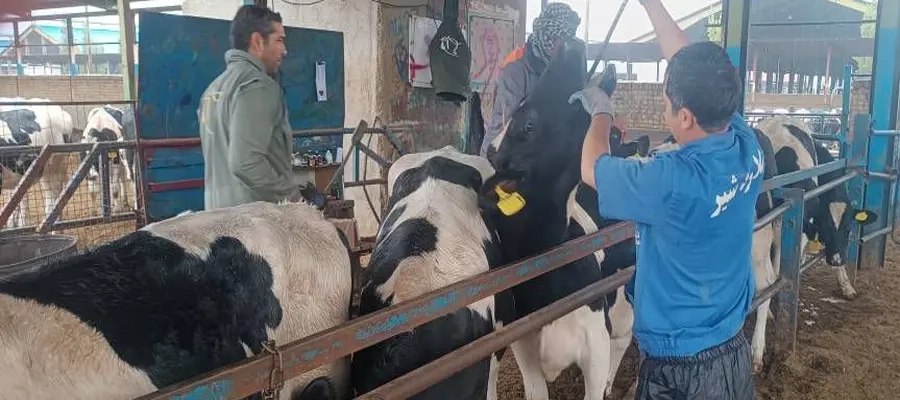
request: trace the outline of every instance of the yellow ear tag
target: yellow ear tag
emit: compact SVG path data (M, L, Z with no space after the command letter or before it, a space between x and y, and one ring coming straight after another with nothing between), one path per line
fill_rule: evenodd
M507 193L499 186L495 186L495 191L499 198L497 205L501 212L506 216L511 216L521 211L524 207L526 203L524 198L517 192Z
M823 245L816 239L809 241L809 242L806 249L806 252L810 254L818 254L823 249Z
M864 211L860 211L855 214L854 218L858 223L862 223L866 222L868 218L868 214Z

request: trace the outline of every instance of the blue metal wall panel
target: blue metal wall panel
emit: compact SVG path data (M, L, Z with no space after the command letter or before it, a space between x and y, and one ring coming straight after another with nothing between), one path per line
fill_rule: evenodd
M723 46L741 78L745 89L747 86L747 55L750 2L749 0L723 0ZM743 106L747 95L745 91L741 104L738 111L743 115L744 110Z
M871 111L874 130L896 129L898 90L900 83L900 65L897 60L900 55L900 0L880 0L877 18L875 45L876 45L873 72L871 102ZM867 209L876 213L879 217L879 222L864 227L864 235L883 229L892 221L888 221L889 211L889 182L878 179L870 179L867 183L865 200ZM885 136L875 136L870 139L868 169L873 172L887 172L892 165L894 138ZM861 260L861 267L883 266L885 255L885 237L881 236L864 244L862 249Z
M196 111L203 92L208 85L225 68L224 53L229 47L229 21L146 12L140 12L139 52L140 68L138 78L140 139L197 138L199 129ZM281 67L281 76L291 124L294 129L332 128L343 126L345 113L343 35L335 32L298 28L286 28L286 44L288 53ZM203 160L198 148L149 149L146 153L146 175L150 184L203 178ZM203 209L203 189L184 189L168 192L147 192L147 215L152 220L167 218L187 209ZM295 140L295 151L307 147L318 148L340 146L340 137L328 138L304 138ZM315 66L320 60L326 65L327 101L317 102L315 83Z

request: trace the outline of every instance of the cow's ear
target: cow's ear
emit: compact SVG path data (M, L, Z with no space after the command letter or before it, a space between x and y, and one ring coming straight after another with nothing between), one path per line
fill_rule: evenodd
M855 222L862 226L868 225L877 221L878 218L876 213L863 209L853 210L853 217Z
M518 186L523 176L522 172L512 171L506 171L504 172L499 172L484 182L483 186L479 192L479 204L483 211L493 215L501 214L506 217L514 215L521 211L525 206L525 198L518 190Z

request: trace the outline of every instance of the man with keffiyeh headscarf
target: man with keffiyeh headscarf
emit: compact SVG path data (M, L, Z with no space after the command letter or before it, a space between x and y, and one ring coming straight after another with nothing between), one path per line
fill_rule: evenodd
M500 132L512 113L536 83L553 56L559 44L568 39L574 37L581 20L577 13L564 3L548 3L533 23L533 32L524 45L511 52L502 63L496 90L492 114L488 122L480 153L485 156L490 143Z

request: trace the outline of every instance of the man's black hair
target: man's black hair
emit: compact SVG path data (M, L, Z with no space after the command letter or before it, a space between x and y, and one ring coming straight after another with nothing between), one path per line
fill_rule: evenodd
M266 40L274 31L273 23L283 23L281 15L268 8L255 5L243 5L238 10L232 21L230 29L231 48L247 51L249 47L251 35L258 32Z
M699 125L704 131L711 132L725 127L739 106L743 94L742 81L726 53L722 47L712 42L699 42L684 47L674 55L666 70L665 94L671 103L673 112L685 108L693 113Z

